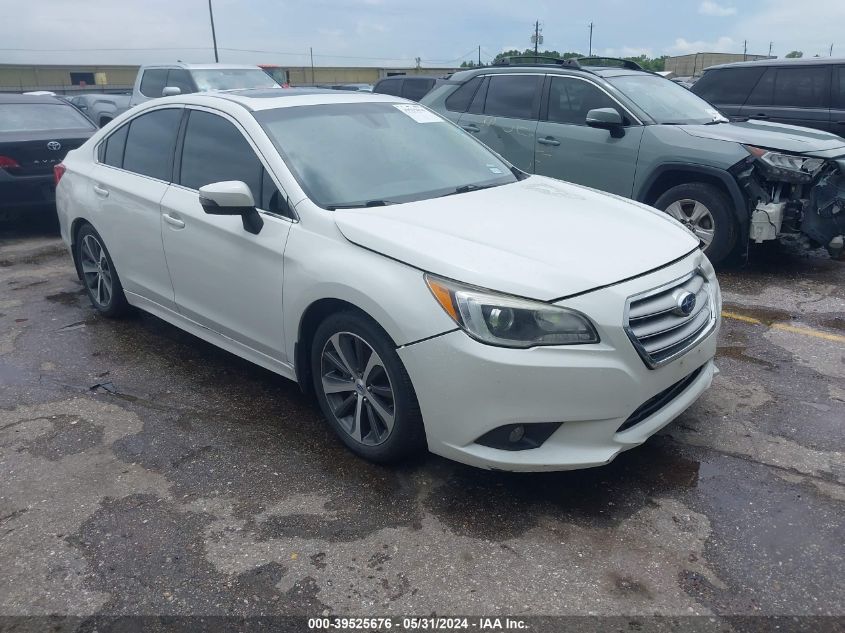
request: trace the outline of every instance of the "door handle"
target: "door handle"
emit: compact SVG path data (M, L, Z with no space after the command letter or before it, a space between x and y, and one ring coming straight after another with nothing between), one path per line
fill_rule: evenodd
M165 213L161 215L165 222L176 228L180 229L185 227L185 222L178 218Z
M109 190L95 184L93 187L94 192L99 196L105 198L109 196Z
M559 146L561 142L552 137L546 137L537 139L537 142L541 144L553 146Z
M465 130L472 133L476 133L480 132L480 128L474 124L469 124L467 125L462 125L461 127Z
M759 114L751 115L750 118L755 119L767 119L770 117L764 113L757 113Z
M836 124L841 125L845 125L845 120L840 120L842 121L836 121Z

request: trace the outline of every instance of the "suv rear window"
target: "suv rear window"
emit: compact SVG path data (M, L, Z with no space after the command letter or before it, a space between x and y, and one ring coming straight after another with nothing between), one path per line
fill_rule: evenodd
M765 71L765 67L757 68L730 68L707 71L702 78L693 85L692 92L713 104L723 105L743 105L747 99L751 91Z
M375 93L385 94L395 96L399 96L401 88L402 80L400 79L386 79L378 82L372 91Z
M435 83L435 79L425 78L406 78L402 87L401 96L411 100L418 101L424 97L431 89Z
M47 103L9 103L0 105L0 132L15 132L72 129L95 129L93 124L73 106L60 103L53 104Z
M530 119L535 118L536 106L538 98L538 91L543 75L491 75L485 103L484 114L511 118Z

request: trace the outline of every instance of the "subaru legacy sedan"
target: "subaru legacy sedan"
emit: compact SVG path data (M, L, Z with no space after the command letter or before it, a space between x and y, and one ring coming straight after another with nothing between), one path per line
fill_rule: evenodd
M721 299L713 268L691 232L655 209L576 185L523 173L452 123L420 105L392 96L292 89L177 96L154 100L122 115L69 155L56 170L60 230L95 310L114 318L133 305L313 391L325 417L346 447L370 461L396 461L422 449L475 466L512 470L557 470L601 465L645 440L691 405L712 382Z

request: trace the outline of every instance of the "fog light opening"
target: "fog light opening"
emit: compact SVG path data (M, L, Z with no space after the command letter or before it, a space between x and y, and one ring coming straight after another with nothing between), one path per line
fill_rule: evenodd
M485 446L502 450L515 451L534 449L539 447L561 426L562 422L543 422L541 423L509 424L498 427L486 433L477 439L476 443Z

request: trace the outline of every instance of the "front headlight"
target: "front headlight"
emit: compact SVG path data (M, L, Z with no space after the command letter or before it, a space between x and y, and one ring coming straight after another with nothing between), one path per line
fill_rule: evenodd
M824 164L823 159L800 156L775 152L761 148L745 145L746 150L761 162L772 177L789 182L802 183L810 183Z
M549 345L566 345L598 343L600 339L594 327L586 317L575 311L544 303L499 294L425 274L425 280L435 298L441 306L458 325L471 336L482 342L500 346L522 348Z

